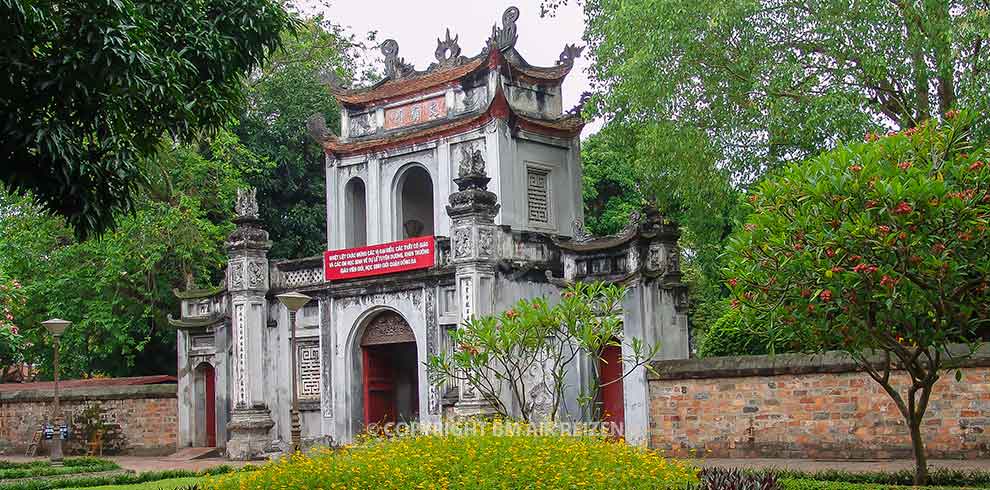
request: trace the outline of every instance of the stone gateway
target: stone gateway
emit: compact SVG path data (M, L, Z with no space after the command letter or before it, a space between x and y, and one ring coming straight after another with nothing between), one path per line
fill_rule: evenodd
M429 383L425 363L430 355L454 350L449 334L465 320L502 311L522 298L558 298L561 290L576 281L604 280L629 286L623 305L624 341L636 338L662 345L656 360L688 357L687 290L680 277L677 227L651 211L633 217L622 233L592 238L583 231L582 172L580 158L581 116L562 110L562 83L582 49L567 45L554 67L532 66L517 49L519 9L508 9L479 54L462 57L457 35L446 34L436 47L437 62L422 72L405 62L394 39L382 43L387 78L365 88L329 87L340 105L341 135L330 134L322 114L309 119L310 133L325 149L328 258L333 256L334 274L325 269L324 256L270 262L265 255L271 244L257 217L257 204L250 189L238 195L236 229L229 238L226 282L216 289L177 291L182 303L180 315L170 320L178 335L180 447L217 444L233 459L254 459L289 448L293 384L299 393L303 441L347 443L373 422L409 420L438 426L451 416L489 413L491 404L474 391L453 381ZM610 412L622 421L628 442L646 444L650 425L647 374L641 367L607 392ZM418 259L349 251L389 245L413 239L429 242L433 261L413 264ZM564 420L578 420L578 388L599 365L586 358L573 364ZM295 291L314 298L297 315L296 339L290 339L289 313L274 296Z

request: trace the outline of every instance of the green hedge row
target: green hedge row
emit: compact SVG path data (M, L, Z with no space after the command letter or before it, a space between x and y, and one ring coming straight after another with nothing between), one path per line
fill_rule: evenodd
M71 458L64 461L64 466L53 466L47 461L34 461L26 463L14 463L0 460L0 482L7 480L34 477L40 477L90 473L114 470L121 468L115 463L108 460L93 458Z
M172 470L145 472L138 474L131 473L100 476L82 476L74 478L49 479L33 480L22 482L4 484L0 481L0 490L49 490L67 488L81 488L108 485L129 485L182 477L194 477L225 474L236 470L228 465L222 465L198 472L183 470Z
M911 486L913 481L913 470L902 470L891 472L853 472L833 470L828 470L813 472L806 472L782 470L775 470L780 479L826 482L839 482L855 484L864 484L906 486ZM990 487L990 472L970 470L956 470L940 468L930 470L929 485L935 487Z
M935 486L915 487L882 483L854 483L835 481L828 481L805 479L780 479L780 485L783 490L896 490L908 490L922 488L925 490L961 490L981 487L951 486Z

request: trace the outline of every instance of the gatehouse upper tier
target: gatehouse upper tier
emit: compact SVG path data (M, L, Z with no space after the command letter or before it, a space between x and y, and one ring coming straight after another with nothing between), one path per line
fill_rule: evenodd
M449 235L449 221L444 210L462 159L480 153L501 207L495 223L515 230L545 232L553 235L570 234L572 222L582 218L579 136L584 123L577 111L563 112L562 84L583 49L573 45L565 46L554 67L531 66L516 49L518 9L512 6L503 13L501 26L494 26L485 46L475 57L462 56L457 36L447 31L443 39L437 38L436 61L421 72L399 56L399 44L390 38L380 46L385 59L385 79L369 87L348 88L333 80L330 88L340 105L341 135L330 134L322 116L316 116L308 123L311 134L322 144L327 156L328 246L332 249L388 242L418 236Z

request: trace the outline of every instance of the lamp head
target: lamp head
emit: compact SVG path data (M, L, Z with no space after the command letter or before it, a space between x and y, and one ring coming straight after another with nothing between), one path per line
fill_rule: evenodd
M56 337L60 337L64 332L68 326L70 326L72 322L56 318L55 318L44 321L42 324L52 336Z
M295 292L280 294L276 296L281 303L287 307L289 311L295 312L307 304L312 298L309 296Z

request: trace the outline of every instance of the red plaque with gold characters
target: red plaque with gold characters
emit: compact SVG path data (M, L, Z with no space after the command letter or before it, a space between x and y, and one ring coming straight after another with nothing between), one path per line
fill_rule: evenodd
M444 96L440 96L400 106L390 108L385 110L385 130L394 129L421 124L445 118L447 114L447 110Z
M435 249L434 236L428 236L377 245L347 249L326 251L324 255L325 277L328 281L380 275L411 270L429 268L434 265Z

